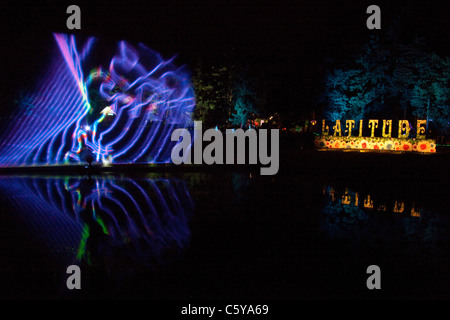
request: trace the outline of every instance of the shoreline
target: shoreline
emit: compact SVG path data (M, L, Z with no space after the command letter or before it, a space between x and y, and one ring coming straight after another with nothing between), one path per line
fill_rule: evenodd
M389 163L389 167L400 165L405 168L412 167L419 169L436 171L436 165L448 167L450 159L450 153L446 152L426 153L376 150L364 151L349 149L299 149L290 148L280 150L280 170L291 169L295 172L308 167L320 168L340 166L347 167L353 164L360 168L362 164L369 166L376 164L382 166L384 162ZM184 164L176 165L172 163L149 164L114 164L106 167L100 164L93 164L89 166L85 164L55 165L41 165L10 167L0 167L0 175L31 174L39 173L52 174L73 174L77 175L119 173L176 173L230 171L246 171L250 172L259 171L262 166L261 164L215 164L211 165L201 164Z

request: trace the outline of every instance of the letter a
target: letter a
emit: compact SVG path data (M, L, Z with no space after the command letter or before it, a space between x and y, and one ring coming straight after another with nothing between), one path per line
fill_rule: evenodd
M81 272L79 266L75 265L69 265L66 272L68 274L73 274L67 279L66 284L67 288L71 290L76 289L81 289Z
M187 164L191 164L191 135L187 129L177 129L172 132L171 141L178 141L180 137L182 138L181 142L178 142L174 147L171 152L171 159L173 163L177 165L183 163Z
M367 28L371 30L374 29L381 29L381 12L380 8L376 5L370 5L365 12L369 14L372 13L372 15L368 18L366 22Z
M366 273L368 274L372 274L367 280L366 282L367 288L371 290L374 289L381 289L381 272L379 266L375 265L370 265L367 269Z
M73 15L69 16L66 22L66 25L69 30L76 29L81 29L81 11L78 5L69 5L71 6L67 7L66 13L71 14Z

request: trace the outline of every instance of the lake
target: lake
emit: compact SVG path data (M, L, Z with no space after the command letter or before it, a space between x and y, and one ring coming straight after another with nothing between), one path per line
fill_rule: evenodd
M188 167L171 171L170 166L158 171L146 170L99 172L90 175L82 172L0 173L0 213L0 298L87 299L95 298L194 299L286 299L407 298L422 299L450 297L450 241L448 155L394 155L306 151L281 153L279 173L273 176L261 176L258 168L242 166ZM69 290L66 285L68 265L81 266L81 290ZM368 290L366 268L376 264L381 270L381 290Z

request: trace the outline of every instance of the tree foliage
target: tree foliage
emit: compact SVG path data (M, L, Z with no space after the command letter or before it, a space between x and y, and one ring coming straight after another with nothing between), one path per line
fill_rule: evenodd
M357 56L350 67L337 69L328 74L326 84L326 92L329 103L329 107L326 114L328 118L332 120L341 119L361 119L370 113L378 112L382 106L389 89L388 65L386 62L390 60L390 54L387 50L381 49L377 37L372 37L370 42L363 48L363 52Z
M427 119L447 134L449 133L450 109L450 58L443 59L435 54L427 54L421 59L417 61L419 76L410 95L411 99L411 104L414 108L413 114L418 117Z
M230 123L234 125L240 126L242 128L247 122L251 114L256 112L254 105L255 105L256 95L255 91L251 88L252 84L249 79L247 74L241 71L241 72L235 74L233 85L233 99L234 105L232 115L229 119Z
M430 53L425 50L424 39L417 38L410 42L405 43L395 42L399 39L392 36L382 43L378 37L372 37L370 41L357 56L344 67L334 69L327 74L325 92L328 102L324 116L331 120L342 119L359 119L381 115L388 115L400 118L412 118L417 117L429 119L440 129L441 133L448 133L448 128L450 112L449 101L450 94L449 89L450 72L448 56L444 58L434 53Z
M232 95L231 76L230 70L225 66L205 66L200 64L194 69L193 82L196 99L196 107L193 116L194 119L206 123L207 125L214 126L225 121L230 111Z
M243 126L247 121L251 113L255 112L255 105L258 100L256 92L253 88L255 80L250 78L245 69L234 65L211 65L207 66L199 63L194 70L193 82L196 98L196 107L193 115L193 119L201 121L210 127L218 125L222 125L231 124L237 126Z

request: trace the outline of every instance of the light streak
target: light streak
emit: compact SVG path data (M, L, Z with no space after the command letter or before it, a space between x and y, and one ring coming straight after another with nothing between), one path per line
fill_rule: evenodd
M157 53L141 44L134 48L124 41L118 43L118 52L111 58L107 71L100 67L94 67L86 77L84 74L85 62L93 49L95 38L88 38L79 50L74 36L61 34L53 34L59 50L48 69L48 73L40 81L38 88L26 97L32 107L31 111L19 111L8 125L0 141L0 167L43 165L75 164L86 161L83 149L93 155L94 161L101 163L150 163L170 162L170 151L175 143L168 138L174 129L188 126L191 122L190 116L195 106L195 100L189 74L184 68L176 68L173 63L174 57L166 61ZM98 100L94 102L89 100L91 92L97 92L104 105L100 107Z

